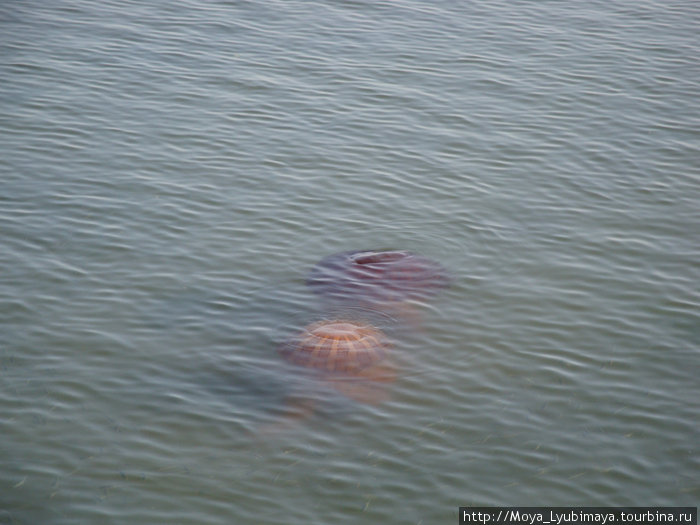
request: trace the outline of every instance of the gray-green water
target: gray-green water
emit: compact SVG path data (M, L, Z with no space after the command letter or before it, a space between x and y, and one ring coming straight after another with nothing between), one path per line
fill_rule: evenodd
M1 113L0 170L0 524L140 523L213 524L456 524L458 505L697 505L699 497L700 341L700 109L700 9L695 1L312 1L97 1L5 2L0 9ZM314 262L333 252L369 247L405 248L439 259L453 274L452 288L421 305L421 325L393 332L400 371L389 400L375 406L332 395L310 418L272 433L294 380L275 350L287 331L325 314L303 281Z

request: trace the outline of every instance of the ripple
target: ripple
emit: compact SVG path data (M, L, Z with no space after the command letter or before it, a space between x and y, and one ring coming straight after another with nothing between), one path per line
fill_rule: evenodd
M585 9L498 1L486 4L325 2L94 4L69 0L58 5L14 5L0 14L5 60L0 224L3 234L0 287L2 446L8 461L0 477L0 520L27 523L111 522L246 523L439 523L454 520L458 505L545 504L690 505L697 500L698 339L697 202L695 98L696 23L689 6L653 2L591 2ZM354 403L286 365L275 350L280 341L312 320L334 313L304 285L310 268L329 253L376 247L409 250L438 260L452 275L451 286L429 300L411 301L412 323L392 312L364 311L393 338L398 376L385 403ZM291 394L319 404L315 410L277 432L262 433L293 408Z

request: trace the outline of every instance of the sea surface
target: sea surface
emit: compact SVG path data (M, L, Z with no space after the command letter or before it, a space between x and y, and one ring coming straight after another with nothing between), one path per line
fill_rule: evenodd
M80 523L210 525L251 524L456 524L459 505L697 506L700 498L700 6L696 0L430 0L254 0L244 1L26 0L0 5L0 525L64 525ZM384 249L412 251L439 262L449 274L450 287L392 310L338 312L310 290L305 280L318 260L340 251ZM278 346L311 321L344 315L369 316L391 339L396 381L384 383L385 397L362 402L283 361Z

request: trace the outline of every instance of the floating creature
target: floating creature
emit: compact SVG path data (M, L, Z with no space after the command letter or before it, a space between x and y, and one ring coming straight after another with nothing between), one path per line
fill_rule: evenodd
M400 321L405 326L420 330L424 321L420 303L449 285L450 278L445 268L437 262L427 257L408 251L365 250L341 252L325 257L312 268L307 279L307 284L310 289L323 298L328 305L335 308L352 306L386 314Z
M400 302L423 299L432 295L449 285L450 280L444 267L430 258L407 251L351 251L334 254L324 258L311 270L306 283L316 293L329 299L336 300L375 304Z
M338 400L346 399L374 405L387 401L390 393L388 387L396 378L396 370L389 356L392 345L381 330L365 322L352 319L329 319L312 323L282 343L278 349L282 357L288 362L299 367L300 379L307 379L298 383L298 388L287 397L283 413L275 421L265 425L258 430L261 435L277 434L302 420L310 419L324 404L337 407Z
M311 324L281 345L278 352L289 362L318 372L321 379L345 396L360 402L375 404L385 400L388 396L384 385L394 381L396 375L393 364L387 359L392 346L385 334L379 329L362 321L343 319L322 320Z

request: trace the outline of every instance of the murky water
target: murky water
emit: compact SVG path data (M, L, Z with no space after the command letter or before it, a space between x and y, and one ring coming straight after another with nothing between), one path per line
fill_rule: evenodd
M700 11L693 2L306 2L87 2L12 2L1 7L0 277L0 524L455 523L459 505L697 505L699 497L700 231L698 67ZM392 340L397 377L380 403L360 403L289 366L276 351L281 341L309 322L334 314L305 284L314 263L335 252L377 248L408 250L436 259L450 272L451 286L407 309L374 315ZM301 391L308 411L288 402Z

